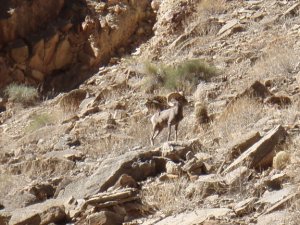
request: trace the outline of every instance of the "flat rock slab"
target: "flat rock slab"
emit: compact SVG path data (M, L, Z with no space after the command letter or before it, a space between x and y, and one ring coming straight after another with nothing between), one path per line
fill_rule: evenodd
M95 173L88 177L84 177L73 182L66 186L64 190L59 194L58 198L67 198L73 196L75 199L84 198L106 190L117 182L121 175L126 174L132 177L136 180L141 180L154 175L156 171L155 164L154 160L152 160L154 156L159 156L160 154L159 150L157 151L151 151L131 151L113 158L109 158L102 161Z
M225 175L224 179L226 184L230 186L239 186L238 184L245 180L246 176L250 174L250 170L246 167L245 166L241 166L230 172Z
M218 35L220 35L227 31L227 30L231 29L239 23L240 22L236 19L234 19L229 21L219 30Z
M161 148L162 155L163 157L171 159L173 161L187 160L186 159L186 154L190 151L193 153L201 151L202 145L199 139L193 139L188 141L174 142L175 141L165 142L162 146L162 150Z
M265 215L259 216L257 219L257 225L273 225L286 224L286 217L290 214L286 211L278 211Z
M62 199L60 200L49 200L42 203L37 204L26 207L9 212L11 216L11 218L9 222L9 225L32 225L47 224L55 222L61 222L65 220L67 216L66 217L64 206L64 200Z
M232 211L231 209L225 208L212 208L208 209L202 209L191 212L186 213L182 213L175 216L170 216L154 224L159 225L164 225L168 224L177 225L189 225L200 224L202 223L210 217L221 217L226 215Z
M83 153L77 150L71 149L66 149L68 150L59 151L55 151L49 152L44 155L45 158L52 158L67 159L72 161L81 160L83 159L84 155Z
M255 168L271 166L272 164L272 160L275 154L274 150L276 145L280 143L285 137L287 133L284 128L280 125L271 130L262 138L242 154L231 164L222 172L224 173L228 173L242 164L249 166L251 168Z
M237 158L239 155L245 151L250 147L261 139L261 136L259 132L256 131L252 131L235 141L228 147L231 160L232 159Z
M256 200L256 198L254 197L250 197L252 198L249 198L238 203L234 206L234 210L237 215L240 216L247 214L253 211L254 209L254 204Z
M278 191L276 191L268 192L264 193L262 197L258 202L258 203L269 204L274 204L280 201L291 194L296 192L296 190L295 186L290 186Z

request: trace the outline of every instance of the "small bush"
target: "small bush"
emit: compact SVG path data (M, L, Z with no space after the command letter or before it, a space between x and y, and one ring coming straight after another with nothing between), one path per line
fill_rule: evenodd
M199 125L208 123L210 120L210 119L208 115L207 105L201 102L196 102L195 104L194 111L196 119L196 120Z
M198 11L200 11L205 12L207 16L209 16L219 14L225 11L226 9L226 2L225 4L224 0L213 0L215 1L207 0L202 0L199 5L198 7Z
M17 103L21 103L24 105L33 105L38 99L38 91L36 88L24 85L25 84L12 84L8 86L7 86L5 90L5 94L9 97L10 100Z
M161 87L163 87L172 91L177 90L184 90L188 92L195 88L201 79L202 80L208 81L209 79L218 74L218 72L216 68L199 59L193 59L191 60L187 60L182 62L175 66L148 64L150 63L145 64L145 72L148 76L145 83L148 88L152 90Z
M54 119L48 114L45 113L41 114L36 114L32 116L32 120L28 126L27 125L26 131L31 132L32 132L41 128L45 126L53 124Z
M61 99L59 105L60 103L60 107L65 111L63 112L74 112L78 109L80 104L85 98L87 94L87 91L85 90L79 89L75 89L64 95Z

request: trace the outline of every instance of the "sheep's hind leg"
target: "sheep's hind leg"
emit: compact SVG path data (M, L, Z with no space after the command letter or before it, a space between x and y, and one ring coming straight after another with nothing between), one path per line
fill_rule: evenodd
M178 128L178 124L176 124L175 127L175 140L177 143L177 134Z

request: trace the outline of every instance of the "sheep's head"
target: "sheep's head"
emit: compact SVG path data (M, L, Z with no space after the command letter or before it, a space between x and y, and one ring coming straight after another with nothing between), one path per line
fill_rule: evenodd
M167 99L168 105L173 106L175 105L171 102L173 101L177 101L180 105L184 106L188 104L188 102L186 98L184 96L182 92L175 92L168 94Z

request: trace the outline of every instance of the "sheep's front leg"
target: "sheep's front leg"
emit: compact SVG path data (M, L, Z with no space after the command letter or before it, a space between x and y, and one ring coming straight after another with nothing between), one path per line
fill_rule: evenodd
M175 127L175 141L177 141L177 137L178 125L180 124L176 124Z
M150 139L152 147L154 144L154 139L158 136L162 129L160 128L156 129L154 129L152 135L151 139Z

